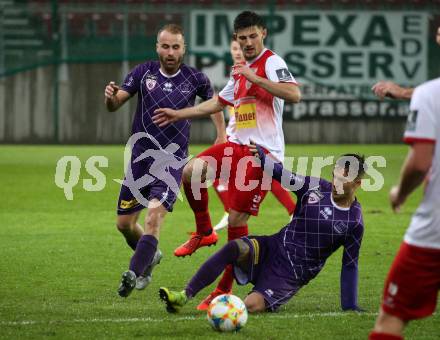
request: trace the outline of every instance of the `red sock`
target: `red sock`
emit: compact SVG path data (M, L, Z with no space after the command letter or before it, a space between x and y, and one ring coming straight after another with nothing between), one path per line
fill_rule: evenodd
M217 289L221 290L223 292L230 292L232 289L234 277L233 276L233 269L232 265L227 265L225 269L222 277L217 286Z
M228 225L228 241L229 241L243 237L248 235L248 227L247 225L241 226L233 227L230 225Z
M217 286L218 289L224 292L228 292L232 290L232 287L234 278L233 273L233 269L232 265L228 265L225 269L224 273L222 277ZM231 227L229 224L228 229L228 241L230 241L248 235L248 227L247 225L236 227Z
M229 202L228 189L227 184L221 183L221 185L219 179L216 179L213 183L214 190L215 190L224 207L225 212L229 212ZM220 186L222 190L219 190L218 186Z
M206 188L200 188L201 198L200 200L196 200L194 196L191 188L191 184L184 182L183 184L186 197L192 210L193 210L195 217L197 232L199 234L206 235L212 233L212 226L210 217L208 209L208 192Z
M369 335L369 340L402 340L405 339L401 336L385 333L378 332L372 331Z
M285 207L288 212L289 216L293 214L296 207L296 205L290 193L284 188L281 185L278 181L273 180L272 183L271 190L274 195L281 204Z

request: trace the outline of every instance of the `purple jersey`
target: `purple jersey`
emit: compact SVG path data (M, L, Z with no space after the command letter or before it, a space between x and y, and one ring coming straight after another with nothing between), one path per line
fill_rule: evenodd
M357 267L360 247L364 230L361 206L357 200L348 208L338 207L332 198L332 184L321 178L316 186L311 185L311 177L302 177L304 181L302 188L297 191L297 204L293 219L287 226L280 231L283 247L291 264L294 268L295 276L307 282L318 274L324 265L328 257L340 247L344 247L342 266ZM297 181L301 177L293 176Z
M133 150L133 155L138 156L146 150L151 149L165 148L171 143L175 143L181 147L173 154L180 158L185 158L187 154L190 131L190 120L181 120L162 128L160 128L152 122L152 117L156 108L166 108L179 109L194 106L196 95L205 100L210 99L213 95L213 90L209 80L205 74L193 68L183 64L175 74L171 76L165 75L160 69L160 61L148 61L135 67L127 76L121 88L132 95L138 93L138 100L137 107L132 126L132 133L145 132L149 134L152 138L142 138L136 144Z
M332 198L332 184L326 180L313 177L296 175L284 169L280 163L273 162L270 157L266 157L262 149L259 149L259 154L265 169L273 169L272 177L279 182L287 182L298 189L293 190L297 196L297 204L292 221L278 233L281 245L294 271L296 279L306 283L320 272L328 257L340 247L344 247L342 262L342 269L357 270L359 253L364 229L361 206L356 199L349 208L338 207Z

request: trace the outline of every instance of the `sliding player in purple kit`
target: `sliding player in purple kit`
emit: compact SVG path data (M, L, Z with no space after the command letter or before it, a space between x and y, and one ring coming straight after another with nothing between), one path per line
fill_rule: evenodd
M165 26L158 32L156 48L160 61L148 61L135 67L127 76L121 88L110 82L105 89L105 103L108 111L115 111L134 95L138 94L137 109L133 120L131 142L132 143L131 158L119 196L117 212L117 228L124 236L128 244L134 251L128 270L123 273L118 292L121 297L127 297L135 287L139 289L145 288L151 280L151 270L160 260L162 256L158 247L160 227L167 212L171 212L177 196L183 169L187 159L190 124L189 120L181 120L162 129L152 122L151 117L155 109L166 107L177 109L193 106L197 95L204 100L210 99L214 94L209 80L205 74L182 63L185 50L184 35L181 26L170 24ZM213 120L219 133L224 134L224 121L222 112L218 112ZM137 223L141 210L148 206L148 210L143 226ZM225 139L224 135L217 138Z
M341 157L334 166L332 183L322 179L294 174L284 169L281 163L277 163L258 145L250 144L250 151L261 160L261 167L276 180L296 193L298 198L295 212L292 221L277 233L270 236L249 236L231 241L207 260L193 277L184 290L180 292L172 291L163 287L159 291L160 297L166 304L168 312L176 312L200 291L213 282L223 271L227 265L233 265L235 279L240 284L253 283L254 287L244 301L249 312L274 311L280 306L284 304L321 271L328 257L340 247L344 247L340 282L341 304L342 309L360 311L357 300L358 276L358 258L364 229L361 206L354 195L366 170L364 158L355 154L348 154Z

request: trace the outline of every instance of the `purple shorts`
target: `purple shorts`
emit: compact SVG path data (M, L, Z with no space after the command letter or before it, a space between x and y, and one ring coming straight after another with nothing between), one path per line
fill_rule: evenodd
M245 271L237 266L234 267L234 274L238 284L244 285L250 282L254 284L252 291L262 294L265 300L267 310L271 311L275 311L282 305L288 302L292 296L304 285L296 279L291 266L281 249L281 245L277 234L270 236L251 236L240 238L250 246L250 257L248 267Z
M117 212L118 215L128 215L148 207L148 202L153 199L157 199L164 206L167 211L171 212L176 199L180 184L182 173L182 169L166 169L169 171L163 171L159 178L150 172L151 164L145 161L141 161L136 163L131 162L130 167L127 171L131 169L132 179L131 184L127 177L127 172L121 187L118 201Z

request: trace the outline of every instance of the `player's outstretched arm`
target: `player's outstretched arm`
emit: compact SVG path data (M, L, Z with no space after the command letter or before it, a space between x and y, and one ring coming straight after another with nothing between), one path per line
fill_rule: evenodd
M218 97L214 97L195 106L182 109L178 110L174 110L169 108L159 108L154 111L155 114L152 118L153 122L160 127L163 127L179 120L204 117L223 110L224 105L218 101Z
M120 89L115 83L116 82L110 81L106 86L104 94L105 96L105 103L106 107L109 112L113 112L120 108L130 97L129 93L125 91Z
M419 143L414 143L409 151L401 172L401 177L399 185L393 187L390 191L390 201L393 211L398 212L408 197L423 181L431 168L435 145L434 143L429 143L417 142Z
M297 190L301 190L305 185L305 177L297 175L288 170L284 168L281 162L276 162L271 156L266 154L261 146L256 144L252 140L248 146L250 151L254 156L260 160L261 166L266 173L270 175L274 179L287 187L286 185L297 187L297 189L291 191L297 192ZM300 184L299 186L296 184Z
M358 305L358 264L359 254L363 236L364 228L362 215L361 215L357 224L351 231L345 241L342 262L340 281L340 290L341 308L345 311L363 311Z
M372 86L372 90L375 95L381 99L387 97L395 99L410 100L412 96L414 89L412 88L405 88L398 85L393 82L389 81L381 81Z
M357 266L342 266L340 281L340 290L341 306L342 310L347 311L363 311L358 305L357 299L358 285L358 270Z

